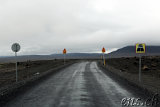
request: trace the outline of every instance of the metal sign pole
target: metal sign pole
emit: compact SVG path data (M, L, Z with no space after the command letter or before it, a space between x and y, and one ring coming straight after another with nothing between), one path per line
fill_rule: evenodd
M141 44L137 43L136 46L136 53L139 54L139 81L141 84L142 80L142 74L141 76L142 72L142 70L141 72L142 68L141 65L142 67L142 63L141 59L142 61L141 56L142 58L141 54L145 54L146 50L146 45L143 43L139 43Z
M139 81L141 84L141 55L139 53Z
M103 61L105 67L105 51L106 51L104 47L102 49L103 57Z
M15 52L15 57L16 69L16 83L18 80L18 76L17 63L17 52L20 51L20 45L18 43L14 43L11 47L12 51Z
M103 52L103 57L104 65L105 67L105 56Z
M18 76L17 63L17 52L15 52L15 56L16 66L16 83L18 80Z
M102 59L102 65L103 63L104 57L103 52L101 57Z
M65 53L64 55L64 66L65 64Z
M102 65L104 62L104 52L102 55Z

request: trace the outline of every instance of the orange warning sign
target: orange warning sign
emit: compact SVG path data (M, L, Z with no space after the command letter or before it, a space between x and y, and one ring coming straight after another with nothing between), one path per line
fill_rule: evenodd
M65 48L64 47L63 54L66 54L67 52Z
M106 51L104 47L103 46L102 52L105 53Z

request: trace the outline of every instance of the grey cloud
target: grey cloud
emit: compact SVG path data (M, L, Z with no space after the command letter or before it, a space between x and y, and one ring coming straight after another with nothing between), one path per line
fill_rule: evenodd
M159 35L160 33L160 17L159 12L160 8L159 5L160 1L158 0L151 1L151 0L112 0L13 0L0 0L0 55L12 55L10 48L11 44L15 42L19 42L22 46L20 54L45 54L60 53L63 48L67 48L71 52L96 52L100 51L103 46L110 50L116 49L128 45L133 45L137 42L144 42L149 45L159 45L160 39Z

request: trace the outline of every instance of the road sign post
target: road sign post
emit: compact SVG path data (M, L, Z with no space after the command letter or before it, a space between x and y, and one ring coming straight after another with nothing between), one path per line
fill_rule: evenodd
M64 58L64 66L65 64L66 54L67 52L65 48L64 48L63 52Z
M14 43L11 48L14 53L15 51L15 61L16 65L15 63L16 67L16 83L18 80L18 72L17 68L18 70L17 63L17 52L20 51L20 45L18 43Z
M103 61L104 67L106 63L105 60L105 51L106 51L104 47L102 49L103 57Z
M145 44L141 43L142 44L136 44L136 53L139 54L139 80L140 84L142 81L141 76L142 78L141 73L142 75L141 71L141 67L142 63L141 58L141 54L145 54L146 48Z
M141 55L139 53L139 82L141 82Z
M15 52L15 57L16 69L16 83L18 80L18 71L17 68L18 70L17 65L17 52Z

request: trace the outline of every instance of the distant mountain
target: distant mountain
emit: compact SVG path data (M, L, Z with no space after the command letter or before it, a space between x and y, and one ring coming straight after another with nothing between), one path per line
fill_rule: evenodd
M137 56L139 55L135 53L135 46L126 46L128 47L121 48L116 51L112 52L108 54L105 54L105 58L110 58L127 57L132 57ZM49 55L29 55L19 56L18 55L17 60L21 62L21 61L34 60L46 60L59 59L63 59L64 57L64 55L62 54L53 54ZM66 56L67 59L100 59L102 55L102 53L67 53ZM141 55L145 56L159 56L160 54L160 46L146 46L146 53ZM15 57L0 57L0 63L15 62Z
M17 61L22 62L22 61L33 60L48 60L53 58L49 55L25 55L23 56L17 56ZM14 62L15 62L15 57L14 56L10 56L8 57L0 57L0 63Z
M66 58L69 59L91 59L100 58L101 54L99 53L68 53L67 55L66 53ZM62 54L52 54L51 56L54 58L60 59L64 58L64 55Z
M62 54L53 54L49 55L29 55L19 56L17 57L17 61L22 62L22 61L33 60L31 61L38 60L48 60L59 59L63 59L64 57L64 55ZM101 54L97 53L69 53L65 55L66 59L99 59L101 56ZM0 63L2 63L15 62L15 58L14 56L10 57L12 56L8 57L0 57Z
M109 56L109 58L114 57L130 57L137 56L139 55L135 53L135 49L136 51L135 46L126 46L128 47L121 48L116 51L110 53L106 55L107 59ZM146 53L141 55L145 56L155 56L160 55L160 46L146 46Z

